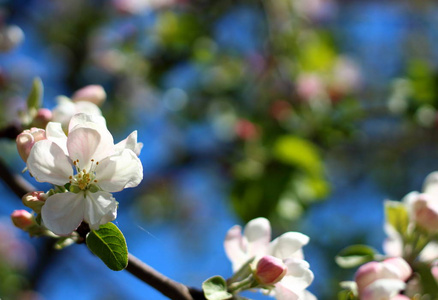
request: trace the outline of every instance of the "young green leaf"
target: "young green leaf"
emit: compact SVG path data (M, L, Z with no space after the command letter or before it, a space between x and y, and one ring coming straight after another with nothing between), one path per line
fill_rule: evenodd
M224 278L220 276L214 276L210 278L203 282L202 287L206 299L211 300L223 300L230 299L234 296L233 295L227 292L227 286L226 282Z
M42 104L43 90L43 84L40 78L36 77L33 81L32 88L28 96L27 101L27 106L29 110L35 110L35 111L40 108Z
M364 245L353 245L341 250L335 259L338 265L344 268L350 268L358 266L375 259L376 254L378 254L376 250L368 246Z
M403 235L406 233L409 222L409 216L406 208L404 204L400 202L396 201L385 201L385 214L386 220L389 224L401 234Z
M128 252L125 239L121 231L112 223L108 223L100 226L99 230L94 230L89 233L86 238L86 243L89 249L105 263L111 270L118 271L125 269L128 263Z

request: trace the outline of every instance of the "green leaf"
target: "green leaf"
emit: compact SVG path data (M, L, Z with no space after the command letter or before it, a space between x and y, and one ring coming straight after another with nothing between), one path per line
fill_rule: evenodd
M105 263L111 270L118 271L125 269L128 263L128 252L125 239L121 231L112 223L108 223L100 226L99 230L90 231L86 238L86 243L89 249Z
M406 233L409 223L409 217L408 212L405 205L401 202L395 201L385 201L385 213L386 221L398 232L403 235Z
M36 110L40 108L42 104L43 90L43 84L40 78L36 77L33 81L32 87L27 99L27 106L29 110Z
M233 295L227 292L227 286L226 281L223 277L219 276L214 276L210 278L203 282L202 287L206 299L211 300L221 300L230 299L234 296Z
M306 140L296 136L290 135L283 135L276 140L273 147L273 154L276 159L284 163L291 165L296 166L313 175L320 175L323 171L323 166L321 157L316 146L312 143Z
M338 255L336 256L335 260L338 265L344 268L350 268L358 266L370 261L374 260L376 255L378 252L374 249L366 245L352 245L340 251Z

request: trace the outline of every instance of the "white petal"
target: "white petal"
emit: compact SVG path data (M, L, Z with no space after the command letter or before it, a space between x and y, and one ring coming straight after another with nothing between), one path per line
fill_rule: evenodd
M396 257L401 257L403 252L403 241L401 236L398 232L393 226L388 223L384 223L384 231L386 232L387 236L383 243L383 249L385 253L389 256Z
M137 131L133 131L129 136L115 145L116 148L116 152L121 152L125 149L129 149L133 151L138 157L140 153L143 146L143 144L137 142Z
M232 263L234 272L238 270L250 258L244 251L243 238L241 233L242 229L240 225L236 225L231 228L228 231L225 238L224 245L225 252L227 256Z
M36 180L40 182L48 182L57 185L63 185L69 182L69 177L74 173L69 159L58 145L48 140L43 140L36 143L33 147L27 161L27 166L29 171Z
M110 193L102 191L99 191L95 193L86 192L86 196L85 207L84 219L89 225L91 230L98 230L99 226L109 222L115 219L117 214L117 203Z
M437 171L430 173L426 178L424 182L423 189L424 193L431 194L434 198L438 199L438 171Z
M271 227L269 221L265 218L256 218L247 223L244 229L244 236L247 241L247 252L250 257L265 255L271 238Z
M66 155L68 155L67 146L67 137L62 128L62 127L61 123L55 122L49 122L46 127L46 135L47 139L55 143L59 146L60 146Z
M286 259L292 257L303 259L302 247L309 242L309 237L301 233L297 232L287 232L277 238L270 243L268 253L273 256L282 259Z
M57 235L68 235L78 227L83 219L84 215L84 193L79 193L77 194L68 192L66 193L59 193L49 197L42 208L42 219L45 226Z
M134 152L126 148L122 153L111 156L99 162L99 164L95 169L97 184L104 190L110 192L115 192L123 190L125 188L134 187L138 185L143 178L143 168L141 162Z
M77 127L68 135L67 146L70 158L74 161L79 160L79 167L88 171L91 165L91 158L95 161L100 161L106 157L114 153L114 148L113 139L110 133L106 130L99 131L95 129L86 127Z
M289 289L281 283L277 283L275 286L275 298L278 300L296 300L300 299L298 295L291 290Z
M97 116L102 115L102 113L99 107L95 104L91 102L87 101L76 101L75 103L74 101L75 107L75 114L78 113L83 113L91 115L95 115Z
M438 259L438 243L431 241L433 242L429 242L425 248L421 251L419 258L420 261L423 261L430 262L435 260Z
M104 117L100 115L96 114L76 113L71 119L69 125L69 132L73 130L73 128L79 125L85 125L85 128L86 127L88 123L93 123L103 127L106 128L106 121Z
M401 280L395 279L380 279L375 281L366 287L364 291L361 293L360 298L362 300L389 299L395 296L401 292L406 286L405 282Z
M304 260L292 258L293 259L288 259L284 261L284 262L288 269L286 276L281 280L281 283L291 290L297 293L307 288L312 282L314 278L314 274L309 268L309 264Z
M62 96L58 96L57 99L58 104L52 111L52 121L61 123L64 129L65 127L65 130L67 126L69 121L76 111L75 105L68 97Z

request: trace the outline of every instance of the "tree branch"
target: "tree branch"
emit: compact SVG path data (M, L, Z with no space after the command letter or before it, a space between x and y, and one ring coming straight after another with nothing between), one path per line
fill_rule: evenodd
M128 259L128 265L126 270L164 295L171 299L176 300L206 300L202 292L196 289L192 289L165 276L146 264L131 254L129 254Z

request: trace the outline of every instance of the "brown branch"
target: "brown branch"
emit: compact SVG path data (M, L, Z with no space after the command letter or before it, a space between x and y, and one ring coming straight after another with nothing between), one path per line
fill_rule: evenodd
M164 295L171 299L176 300L206 300L202 292L196 289L192 289L165 276L143 262L131 254L129 254L128 259L129 259L128 264L126 270Z

